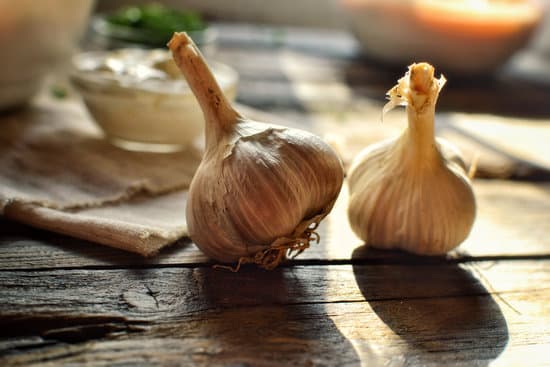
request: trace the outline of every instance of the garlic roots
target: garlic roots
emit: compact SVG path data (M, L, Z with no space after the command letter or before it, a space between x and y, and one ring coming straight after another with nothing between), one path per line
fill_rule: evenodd
M304 131L248 120L233 108L225 97L200 52L190 37L184 33L175 33L168 45L176 63L187 80L203 111L205 119L205 154L190 186L186 211L189 236L206 255L221 262L238 262L237 270L241 263L252 262L268 269L274 268L291 252L299 253L309 246L310 241L319 239L314 231L319 222L330 212L341 189L344 174L341 161L330 147L315 135Z
M355 158L348 173L350 194L348 210L349 221L354 232L370 246L382 248L397 248L418 254L442 254L456 247L468 236L475 218L476 207L474 194L460 153L448 142L435 137L434 128L435 107L439 92L445 82L444 76L438 79L434 78L434 68L426 63L412 64L408 71L388 93L389 101L384 108L383 114L399 105L406 105L408 127L400 137L369 146Z

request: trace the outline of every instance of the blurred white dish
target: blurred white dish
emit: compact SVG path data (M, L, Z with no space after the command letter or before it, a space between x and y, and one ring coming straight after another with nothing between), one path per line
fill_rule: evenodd
M352 29L367 55L393 65L407 65L412 62L427 61L443 72L466 73L475 74L490 71L506 62L517 50L525 46L542 17L543 9L535 1L523 0L339 0L349 17Z
M166 152L201 146L204 132L204 118L198 102L173 61L170 53L165 50L122 49L111 51L99 51L82 53L73 58L74 70L71 76L71 81L82 96L85 103L93 118L111 142L125 149L147 151ZM212 63L211 66L221 88L231 102L235 99L237 91L238 75L231 67L218 63Z
M70 56L87 26L89 14L94 4L94 0L0 0L0 110L11 108L25 103L39 90L43 76L65 60L69 60Z

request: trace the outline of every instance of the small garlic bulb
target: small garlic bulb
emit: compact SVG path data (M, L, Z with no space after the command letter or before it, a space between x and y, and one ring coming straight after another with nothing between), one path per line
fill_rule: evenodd
M398 105L406 105L408 127L400 137L369 146L356 157L348 173L350 196L348 210L349 221L354 232L370 246L382 248L397 248L418 254L442 254L458 246L468 235L474 222L476 207L474 194L465 170L465 165L457 149L446 141L435 137L434 130L435 105L440 91L445 82L445 78L435 79L433 67L426 63L412 64L408 71L388 93L390 101L384 108L383 114Z
M249 120L236 111L226 99L202 56L190 37L183 33L176 33L168 45L177 64L198 100L205 116L205 154L190 186L186 211L189 236L206 255L221 262L238 262L236 271L241 263L253 262L267 269L275 268L290 252L299 253L309 246L309 241L319 239L314 230L318 224L331 210L342 186L344 173L341 162L332 149L318 137L308 132Z

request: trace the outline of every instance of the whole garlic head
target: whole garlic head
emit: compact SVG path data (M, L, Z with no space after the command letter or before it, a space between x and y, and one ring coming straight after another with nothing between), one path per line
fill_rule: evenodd
M474 194L461 157L457 149L444 140L435 138L434 129L435 107L439 92L445 82L444 76L437 80L434 76L434 68L427 63L411 64L407 73L388 93L390 101L384 108L384 113L398 105L406 105L408 121L408 127L400 137L369 146L356 157L348 173L350 194L348 209L349 221L354 232L369 245L382 248L397 248L418 254L442 254L458 246L468 235L475 219L476 207Z
M188 82L204 111L206 144L205 153L189 189L186 214L190 237L205 254L221 262L240 262L254 262L267 269L275 267L284 259L288 251L300 252L309 246L309 241L319 239L313 231L317 225L331 210L342 186L344 174L341 161L330 147L315 135L304 131L249 120L236 111L225 98L203 58L191 39L185 33L176 33L169 44L175 60Z

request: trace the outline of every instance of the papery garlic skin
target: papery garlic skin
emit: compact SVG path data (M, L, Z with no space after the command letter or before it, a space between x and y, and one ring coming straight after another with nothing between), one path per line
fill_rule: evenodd
M233 262L242 257L251 256L266 248L279 238L292 236L296 228L306 221L318 222L330 211L341 188L343 176L341 165L334 153L325 144L308 144L319 138L305 132L261 124L248 121L243 128L224 138L216 150L208 152L199 168L190 187L186 214L190 236L200 249L210 257L223 262ZM334 172L329 175L322 172Z
M410 65L409 71L389 93L390 97L389 108L402 104L406 104L409 126L399 138L386 141L368 147L356 157L348 173L350 196L348 207L348 218L353 231L369 245L381 248L399 248L413 253L431 255L443 254L456 247L469 235L475 218L476 208L474 193L458 150L444 140L435 138L434 131L435 104L444 79L435 79L431 65L423 63Z
M274 249L274 256L280 257L288 244L299 243L308 245L311 235L311 227L317 225L331 210L342 186L344 173L340 159L331 148L318 137L305 131L251 121L242 116L229 105L190 38L184 34L175 34L170 44L175 60L192 88L204 112L206 123L206 145L204 157L191 183L186 210L188 230L191 238L206 255L221 262L235 262L245 258L253 258L264 251ZM270 268L277 265L280 259L268 260L266 264L263 260L253 261Z

